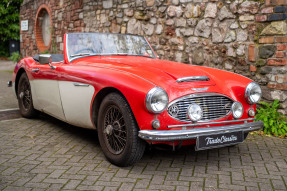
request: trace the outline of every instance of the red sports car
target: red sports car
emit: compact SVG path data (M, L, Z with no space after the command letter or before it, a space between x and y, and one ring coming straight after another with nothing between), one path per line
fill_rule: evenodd
M256 103L260 100L262 92L258 84L247 78L237 74L212 68L178 63L159 59L145 37L133 35L94 33L69 33L64 35L64 54L43 54L24 58L16 65L10 85L14 87L22 116L29 118L35 116L36 112L40 111L73 125L86 128L97 129L100 144L106 157L111 163L121 166L131 165L141 158L147 144L155 144L162 143L174 146L189 145L195 145L196 150L215 148L237 144L244 141L249 132L261 129L264 124L260 121L254 121Z

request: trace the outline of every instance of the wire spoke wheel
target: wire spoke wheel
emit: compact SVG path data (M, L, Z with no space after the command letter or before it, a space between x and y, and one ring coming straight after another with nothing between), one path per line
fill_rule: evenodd
M36 116L36 110L35 110L33 105L31 88L30 83L28 77L26 73L23 73L20 77L17 89L18 101L20 112L22 116L27 118L31 118Z
M30 89L31 90L29 82L26 79L22 81L22 85L19 92L20 92L19 95L20 100L21 98L22 105L25 110L29 110L31 107L32 100L31 99L31 93Z
M120 154L124 149L126 145L127 139L126 125L124 120L123 115L118 107L114 105L110 105L112 106L108 107L104 118L104 138L107 145L109 151L114 154Z
M113 92L105 96L101 104L99 109L98 128L98 133L99 141L103 150L105 157L112 163L119 166L128 166L133 164L141 158L143 154L145 149L146 143L138 137L138 127L135 119L128 103L126 99L121 95L117 93Z

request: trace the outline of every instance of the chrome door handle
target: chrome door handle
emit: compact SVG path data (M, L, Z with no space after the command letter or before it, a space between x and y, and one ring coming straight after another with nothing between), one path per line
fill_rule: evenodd
M38 72L39 70L39 68L35 69L32 69L32 72Z
M76 86L88 87L90 85L88 84L80 83L74 82L73 85Z

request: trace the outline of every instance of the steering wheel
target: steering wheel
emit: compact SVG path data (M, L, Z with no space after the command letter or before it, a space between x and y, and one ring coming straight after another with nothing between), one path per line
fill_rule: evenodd
M85 49L81 49L75 52L74 53L74 54L78 54L82 52L84 53L88 53L86 52L88 51L92 53L95 53L93 49L89 48L83 48Z

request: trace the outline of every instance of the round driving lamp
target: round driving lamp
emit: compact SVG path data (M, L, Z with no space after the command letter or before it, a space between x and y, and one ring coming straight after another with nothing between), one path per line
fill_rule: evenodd
M254 117L255 115L255 111L252 109L251 108L248 112L248 114L250 117Z
M249 104L253 104L258 103L261 98L262 94L262 91L260 87L257 83L253 82L252 82L248 84L245 91L245 97L247 101Z
M152 125L153 129L157 129L160 128L160 124L159 120L155 119L152 123Z
M198 121L202 118L203 114L203 110L202 110L201 106L200 106L197 104L195 103L193 103L188 107L187 112L189 119L193 121L194 122Z
M166 92L166 91L159 87L154 87L147 93L145 102L147 110L153 113L160 113L164 111L167 108L169 100L168 96Z
M242 117L243 113L243 107L241 103L239 102L234 102L231 107L232 109L233 117L236 119L238 119Z

